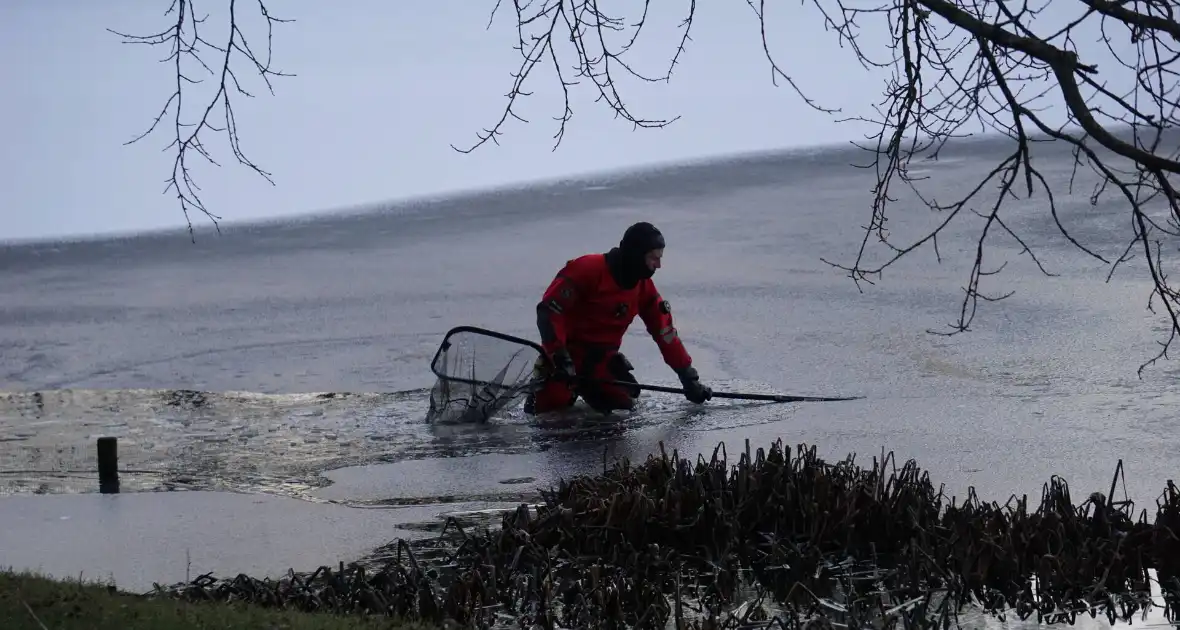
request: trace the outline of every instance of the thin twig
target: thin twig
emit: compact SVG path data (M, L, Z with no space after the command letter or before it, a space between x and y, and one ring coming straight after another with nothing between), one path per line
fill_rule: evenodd
M49 630L48 628L40 619L35 613L31 607L26 601L22 599L21 602L24 607L28 612L35 622L39 625L42 630Z
M208 16L198 18L194 10L195 0L173 0L164 15L175 13L174 23L163 31L146 35L132 35L109 29L108 31L120 36L125 44L166 45L171 51L161 62L171 62L174 67L175 88L147 130L123 144L128 145L136 143L151 134L174 106L172 140L164 150L175 149L173 164L164 192L174 191L184 215L191 239L196 242L190 212L194 210L206 215L220 233L219 218L203 202L187 161L191 149L212 165L220 166L206 149L201 136L202 131L225 132L234 157L274 186L272 175L247 158L242 149L230 89L243 97L254 98L241 85L234 70L234 60L244 58L250 68L261 76L270 94L274 94L270 76L295 76L271 68L271 54L274 24L294 21L272 17L263 0L256 0L258 10L267 22L267 53L265 61L259 59L239 25L238 0L228 0L228 17L224 44L216 44L207 39L200 29ZM213 96L200 108L201 116L195 123L185 121L183 108L188 86L200 84L203 80L193 78L184 64L186 60L218 79ZM215 71L202 57L210 50L219 57L219 68ZM222 110L223 126L216 126L211 116L216 108Z

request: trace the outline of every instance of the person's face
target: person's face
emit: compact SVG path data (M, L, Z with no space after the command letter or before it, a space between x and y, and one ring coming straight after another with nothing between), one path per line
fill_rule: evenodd
M648 252L645 257L645 263L650 271L654 271L658 269L662 266L661 260L664 252L663 248L659 248Z

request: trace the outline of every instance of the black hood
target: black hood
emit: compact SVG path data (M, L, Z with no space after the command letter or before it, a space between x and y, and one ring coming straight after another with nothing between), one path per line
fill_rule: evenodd
M606 256L610 271L617 284L623 289L634 287L639 281L652 277L655 273L645 265L645 257L649 251L665 248L665 240L661 232L649 222L638 222L628 228L618 246L610 250Z

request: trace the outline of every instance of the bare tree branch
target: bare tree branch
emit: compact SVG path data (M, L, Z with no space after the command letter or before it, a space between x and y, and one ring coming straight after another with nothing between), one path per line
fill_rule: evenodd
M164 192L174 191L186 220L191 239L196 240L189 210L196 210L208 217L219 230L218 217L205 206L197 192L200 188L193 179L186 161L190 150L197 153L211 164L219 166L207 150L200 136L202 131L225 132L235 159L274 184L270 173L259 167L246 157L242 150L230 94L230 86L239 94L249 98L254 97L242 87L233 68L235 58L244 58L262 78L270 92L275 94L269 76L295 76L270 69L273 24L293 21L273 17L262 0L256 0L258 10L267 22L267 53L265 63L255 54L239 25L239 8L236 0L228 0L228 26L223 45L211 43L199 30L208 17L196 17L193 0L173 0L164 15L175 14L174 23L163 31L147 35L132 35L108 29L128 44L167 45L171 52L160 62L171 62L175 68L175 89L147 130L124 144L130 145L150 135L172 109L173 140L163 150L176 149L171 175ZM186 59L219 80L214 93L204 105L197 123L184 122L185 96L191 94L191 87L204 81L190 76L185 65ZM201 56L210 48L220 61L218 70L211 68ZM222 110L223 126L215 126L211 115L217 107Z
M477 134L478 140L466 148L450 145L458 152L469 153L489 141L495 142L510 117L527 123L513 110L519 98L531 95L522 88L535 67L543 61L551 63L563 92L564 112L556 118L558 123L553 151L559 146L572 113L569 89L579 83L578 79L590 79L597 102L604 102L616 115L638 128L657 128L666 126L679 118L653 120L636 116L624 102L619 90L617 78L620 72L645 82L668 82L689 40L697 0L689 0L688 16L679 24L683 32L666 70L660 76L650 77L633 68L622 58L634 44L647 20L651 0L644 0L642 11L629 38L613 46L607 41L616 33L625 31L625 20L602 11L596 0L514 0L518 42L514 47L523 57L518 70L512 73L513 83L501 115L494 125ZM563 41L570 41L574 58L568 66L556 46ZM493 20L503 0L497 0L492 13Z
M1180 330L1180 294L1169 285L1165 252L1175 251L1180 231L1180 202L1171 177L1180 173L1180 153L1175 136L1180 84L1175 64L1180 57L1180 25L1173 0L1043 0L1042 5L992 0L883 0L871 7L863 0L807 0L865 68L892 68L893 74L884 87L884 100L875 118L852 117L841 120L869 123L878 129L864 148L872 154L877 179L867 223L855 261L850 266L823 261L846 272L859 287L908 254L929 243L941 262L938 238L953 221L967 215L983 219L957 320L945 335L968 331L980 301L999 301L1013 293L994 295L981 291L980 282L1004 269L985 264L988 236L997 232L1013 240L1044 274L1054 275L1003 214L1008 201L1045 193L1047 215L1064 238L1085 255L1108 266L1107 280L1140 250L1153 287L1147 306L1154 313L1158 297L1171 326L1158 354L1140 366L1139 373L1166 354ZM645 79L622 61L649 17L646 1L627 41L611 49L603 32L623 29L624 18L605 14L596 0L515 0L519 47L525 60L515 74L503 115L466 153L496 137L510 116L530 73L542 59L554 65L565 98L557 136L558 144L571 115L568 81L555 42L572 42L574 76L591 78L600 101L637 127L659 128L675 120L647 120L631 114L618 90L619 69L648 81L668 81L684 50L697 5L690 1L681 25L685 30L666 73L657 79ZM1109 190L1117 194L1116 212L1127 212L1133 234L1119 256L1111 260L1070 233L1060 220L1056 198L1034 155L1034 145L1044 142L1068 146L1074 155L1070 191L1079 166L1088 166L1100 179L1089 200L1095 207ZM1012 139L1013 151L958 200L947 203L928 198L918 188L908 166L913 159L936 160L948 141L968 135L969 123ZM899 181L928 209L944 217L929 232L903 245L890 242L887 211L897 200L891 190ZM746 0L759 21L763 51L770 64L772 81L783 77L810 107L829 114L838 113L808 98L771 55L764 1ZM1095 26L1118 66L1104 74L1088 58L1097 53L1093 44L1084 55L1075 43L1075 34ZM862 17L890 27L886 58L874 61L860 44ZM1053 125L1037 102L1053 94L1064 107L1066 121ZM1078 13L1048 33L1044 26L1049 6ZM867 249L875 241L891 252L881 264L866 263ZM1121 57L1114 42L1130 41L1134 58ZM998 193L993 201L983 202L984 189L994 187ZM1106 77L1129 84L1116 89ZM1166 218L1152 215L1156 208L1166 210Z

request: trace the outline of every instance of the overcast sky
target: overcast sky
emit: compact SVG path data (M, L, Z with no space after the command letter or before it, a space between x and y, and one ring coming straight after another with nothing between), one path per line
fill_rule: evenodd
M254 100L232 93L244 153L273 175L275 187L236 162L221 134L202 133L220 168L208 166L194 154L190 159L205 202L226 221L278 217L424 195L719 154L839 142L860 137L864 130L807 107L787 85L773 86L755 14L744 2L699 2L691 40L670 83L644 84L628 80L622 93L638 116L681 119L664 129L636 130L596 102L588 81L574 88L574 117L558 150L551 153L561 95L550 66L538 66L527 88L534 92L516 110L531 122L510 121L499 140L465 156L449 146L464 146L499 118L519 59L512 3L505 2L491 28L486 28L494 0L433 0L426 2L283 0L268 4L274 16L296 21L275 26L274 68L297 76L275 78L273 97L242 59L235 70ZM184 227L175 198L162 194L172 167L170 125L129 147L122 143L145 131L176 85L164 46L125 45L106 28L137 34L163 31L174 22L164 12L171 0L5 0L0 11L0 48L6 61L0 72L6 95L1 101L0 207L5 215L0 240ZM870 114L881 93L883 74L870 75L822 24L819 12L807 3L791 3L777 8L770 33L772 50L804 91L843 115ZM648 75L661 75L675 46L678 24L689 2L657 3L635 49L625 58ZM226 38L226 0L196 0L197 13L210 16L201 33L216 43ZM238 1L242 27L255 52L266 53L256 2ZM192 122L207 103L217 80L205 73L203 85L186 86L185 120ZM861 45L879 48L888 34L878 29ZM216 70L219 62L209 50L204 59Z

